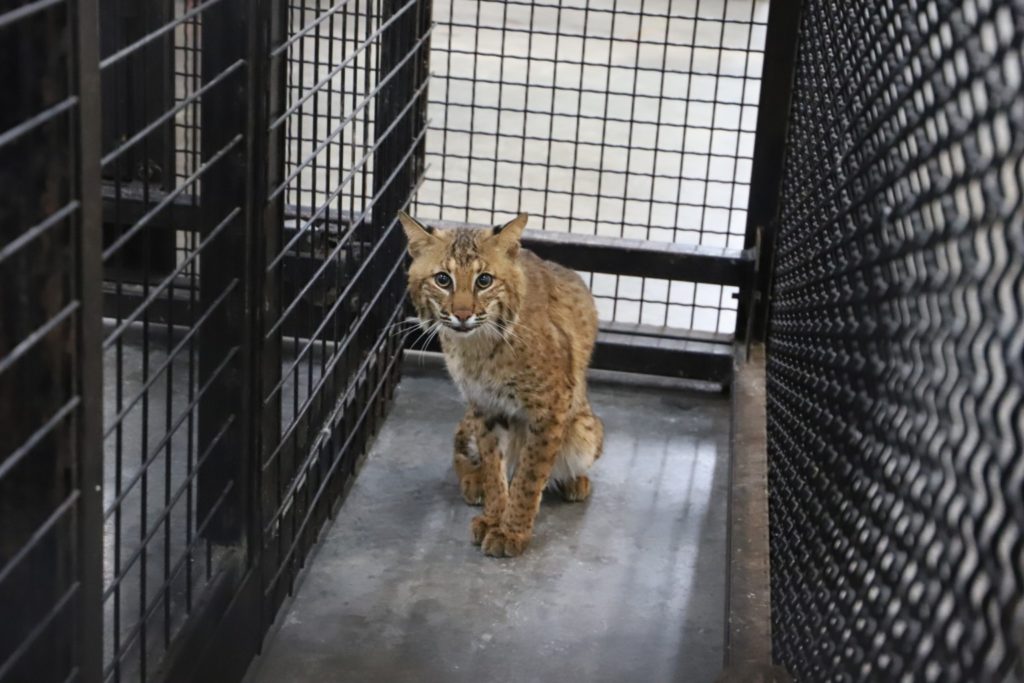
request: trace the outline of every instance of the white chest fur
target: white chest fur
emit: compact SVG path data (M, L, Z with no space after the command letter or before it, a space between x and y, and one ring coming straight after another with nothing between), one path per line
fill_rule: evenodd
M445 354L446 363L449 371L465 400L478 408L486 414L498 414L512 417L520 413L521 406L510 393L503 382L489 373L486 363L468 362L457 354Z

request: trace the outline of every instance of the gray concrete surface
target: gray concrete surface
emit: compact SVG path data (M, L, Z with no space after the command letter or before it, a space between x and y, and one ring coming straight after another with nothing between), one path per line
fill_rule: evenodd
M607 426L606 452L593 471L594 495L585 504L569 505L548 496L543 503L532 546L523 557L504 561L485 557L469 541L469 521L477 512L461 502L450 467L451 434L463 410L449 381L433 368L409 363L393 409L345 503L310 562L293 600L280 614L247 678L250 683L360 682L561 681L612 682L713 681L722 668L726 575L727 457L730 403L720 395L598 382L592 388L593 404Z

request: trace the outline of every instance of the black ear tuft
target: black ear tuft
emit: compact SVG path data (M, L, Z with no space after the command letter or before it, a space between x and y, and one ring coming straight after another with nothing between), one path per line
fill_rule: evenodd
M501 233L501 232L504 228L506 224L502 224L500 225L496 225L492 227L492 235L495 236Z

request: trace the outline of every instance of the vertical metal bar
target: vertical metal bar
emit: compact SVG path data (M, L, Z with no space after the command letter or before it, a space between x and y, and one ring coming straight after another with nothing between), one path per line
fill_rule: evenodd
M202 520L216 509L203 534L209 541L223 544L242 543L245 517L241 469L248 441L243 422L246 414L243 329L246 317L244 291L246 274L244 257L246 240L244 216L247 182L247 157L245 144L238 144L210 168L202 180L200 203L200 235L203 240L233 212L242 209L226 230L205 249L200 266L200 308L207 311L228 289L233 289L199 331L199 387L210 385L199 406L199 452L206 453L210 443L216 442L198 474L197 519ZM204 99L201 116L202 158L206 162L230 146L246 130L248 105L243 71L238 70L209 91ZM245 0L225 0L204 12L202 36L202 77L204 84L224 73L232 64L247 57L246 41L229 38L246 34ZM228 421L233 421L226 434L218 439L218 433ZM230 354L236 354L226 367L219 369ZM231 488L223 502L218 502L229 484Z
M250 202L252 206L254 300L252 317L258 389L253 392L256 485L254 518L255 533L259 535L257 550L261 559L260 610L260 633L268 626L274 614L274 606L263 599L267 582L274 573L279 556L269 547L270 541L262 532L276 509L277 469L263 467L269 455L278 444L281 436L281 392L277 392L265 403L267 387L275 387L281 376L283 346L280 331L268 336L264 333L279 317L281 309L280 268L267 269L266 265L281 250L285 192L268 201L270 189L279 186L285 177L286 151L286 125L281 125L271 129L269 123L284 113L287 101L288 53L270 56L272 50L285 42L288 32L288 9L286 0L259 0L263 34L268 42L254 44L254 53L253 74L260 79L253 96L261 99L252 126L255 148L261 152L252 158L260 167L254 179Z
M103 575L103 460L102 275L101 128L98 13L98 0L77 0L74 19L77 41L77 58L75 63L79 109L77 137L77 187L80 200L78 260L81 313L79 320L79 366L82 406L78 429L79 454L78 485L80 491L78 537L81 587L78 610L78 664L81 680L87 683L97 683L101 680L103 663L103 616L102 611Z
M417 91L421 85L430 78L431 39L429 36L420 47L420 55L416 66L417 70L415 80L413 84L413 92ZM417 32L413 40L417 40L424 35L433 35L430 30L433 22L433 0L420 0L417 7ZM415 185L425 173L426 165L426 135L420 139L413 157L412 168L412 181ZM427 127L427 115L429 98L424 91L416 108L416 120L415 127L412 133L413 139ZM502 46L504 47L504 29Z
M765 48L751 176L744 247L750 249L759 246L759 263L755 277L741 288L737 309L737 339L764 340L774 243L774 226L778 216L786 139L796 57L797 33L803 0L773 0L770 7Z

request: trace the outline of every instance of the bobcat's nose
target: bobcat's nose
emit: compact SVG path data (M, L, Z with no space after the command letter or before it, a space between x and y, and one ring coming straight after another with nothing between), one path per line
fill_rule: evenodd
M451 312L458 322L464 325L469 319L473 314L472 309L455 309Z

